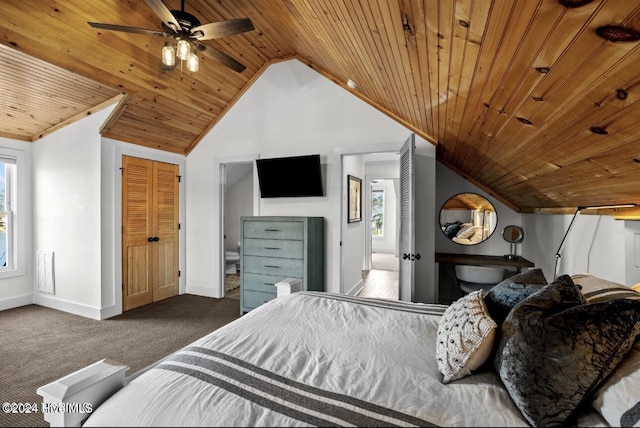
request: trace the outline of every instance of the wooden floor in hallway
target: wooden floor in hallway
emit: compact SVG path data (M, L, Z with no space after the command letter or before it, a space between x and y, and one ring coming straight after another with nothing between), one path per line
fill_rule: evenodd
M363 270L363 287L357 294L358 297L365 297L382 298L394 300L399 300L399 274L398 270L399 264L398 259L394 254L386 253L372 253L372 261L371 265L372 269L368 271Z

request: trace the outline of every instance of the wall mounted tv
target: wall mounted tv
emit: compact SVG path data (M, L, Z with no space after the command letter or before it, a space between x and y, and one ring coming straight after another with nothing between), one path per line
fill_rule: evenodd
M320 157L319 153L313 155L273 158L257 159L256 162L261 198L301 197L324 196Z

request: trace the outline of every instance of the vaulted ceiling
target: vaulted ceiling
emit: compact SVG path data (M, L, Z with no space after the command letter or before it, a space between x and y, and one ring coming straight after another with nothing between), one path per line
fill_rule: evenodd
M271 63L295 57L437 146L438 160L520 212L559 212L579 206L607 205L640 201L640 0L186 0L184 9L204 23L249 17L256 30L203 42L199 72L162 71L160 55L165 38L92 28L87 22L92 21L162 31L161 21L144 0L2 0L0 26L0 136L32 141L117 99L123 98L102 131L102 136L187 155ZM217 62L216 49L227 54L247 67L239 74ZM163 0L168 9L181 10L180 0ZM611 36L632 39L615 42L602 36Z

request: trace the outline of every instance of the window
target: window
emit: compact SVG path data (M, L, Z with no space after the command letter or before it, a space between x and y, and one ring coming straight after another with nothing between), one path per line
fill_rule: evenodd
M19 184L18 171L23 162L23 154L19 151L8 149L0 148L0 279L24 274L23 257L24 247L18 244L18 238L22 237L24 228L23 222L18 216L18 194ZM22 177L24 172L20 171Z
M380 238L384 236L384 190L372 190L371 199L371 228L373 237L380 237Z

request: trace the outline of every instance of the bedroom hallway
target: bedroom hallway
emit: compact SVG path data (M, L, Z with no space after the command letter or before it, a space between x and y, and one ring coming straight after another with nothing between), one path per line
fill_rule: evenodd
M371 255L371 271L363 270L363 287L355 296L361 297L383 298L394 300L399 300L399 258L394 254L373 252Z

